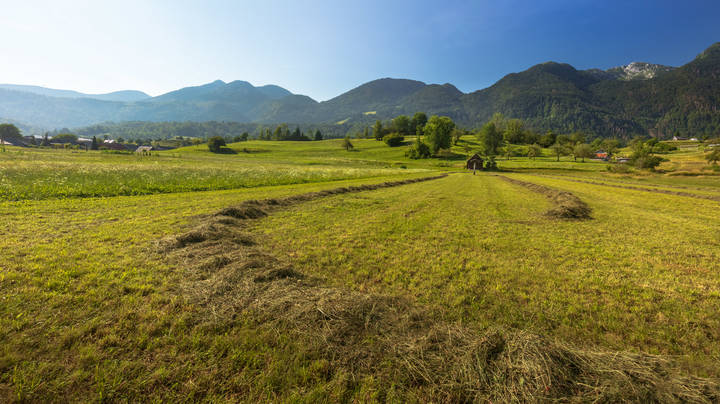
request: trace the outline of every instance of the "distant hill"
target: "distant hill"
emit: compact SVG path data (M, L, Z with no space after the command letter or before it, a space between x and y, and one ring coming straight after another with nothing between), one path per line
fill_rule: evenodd
M86 126L102 122L143 121L220 121L271 124L281 123L316 124L334 124L340 122L351 129L371 124L375 119L388 119L401 114L410 115L418 111L449 116L465 127L478 127L498 111L506 116L523 119L536 130L563 132L581 130L596 136L630 136L649 133L661 137L669 137L676 131L697 136L719 134L720 127L720 43L711 46L692 61L679 68L637 62L606 70L578 70L568 64L549 62L534 66L522 72L509 74L488 88L465 94L450 84L428 84L413 80L384 78L366 83L327 101L320 102L273 85L255 87L246 81L216 82L184 88L155 97L121 101L93 96L73 96L74 92L10 85L0 86L0 116L37 126L50 128Z
M35 94L53 97L68 98L88 98L106 101L131 102L144 100L150 98L150 96L141 91L129 90L118 91L104 94L86 94L71 90L63 90L53 89L37 86L6 84L0 84L0 89L10 90Z

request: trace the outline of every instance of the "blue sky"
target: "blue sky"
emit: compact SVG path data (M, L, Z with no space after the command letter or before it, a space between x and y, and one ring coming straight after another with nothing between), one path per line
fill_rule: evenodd
M452 83L466 93L486 87L506 75L549 60L569 63L580 69L595 67L606 68L638 61L681 66L713 43L720 41L720 1L688 0L663 1L517 0L495 1L311 1L162 1L158 0L28 1L4 3L0 37L3 61L0 65L0 82L37 85L95 93L134 88L155 95L190 85L196 85L219 79L226 81L245 80L255 85L276 84L323 101L363 83L381 77L409 78L432 83Z

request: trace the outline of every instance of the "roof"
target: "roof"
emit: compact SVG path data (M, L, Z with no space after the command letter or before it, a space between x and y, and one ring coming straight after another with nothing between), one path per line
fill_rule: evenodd
M136 150L136 152L143 152L152 151L153 149L153 147L151 146L139 146Z
M468 161L475 160L483 160L482 157L480 157L477 153L475 154L468 159Z

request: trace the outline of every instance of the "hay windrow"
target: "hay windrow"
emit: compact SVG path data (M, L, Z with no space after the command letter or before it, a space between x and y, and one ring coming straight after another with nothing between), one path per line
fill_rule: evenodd
M607 183L571 178L564 176L549 176L547 177L560 179L564 181L567 181L586 184L624 189L647 192L670 195L680 196L715 201L720 203L720 196L695 194L693 193L655 188L650 188L638 186Z
M550 217L564 219L586 220L591 219L590 215L592 211L590 207L583 201L572 193L555 189L534 183L523 181L503 176L498 177L508 182L528 188L534 192L542 194L552 201L554 206L544 214Z
M328 373L349 375L350 380L361 380L368 376L393 383L395 389L420 401L433 402L687 402L708 403L720 401L720 388L716 381L684 375L672 362L659 356L597 350L586 350L523 331L501 329L475 330L446 320L442 310L419 306L402 297L369 294L324 286L318 280L299 273L288 259L271 254L264 249L245 222L254 218L237 219L226 210L204 219L197 234L205 234L205 239L182 243L173 242L167 257L184 270L183 292L193 303L202 308L199 321L209 324L230 322L239 315L249 318L259 327L292 336L328 363ZM238 209L254 206L267 214L282 206L333 194L332 190L280 199L244 202ZM369 190L364 187L349 187L339 193ZM253 243L237 244L237 237L251 239Z

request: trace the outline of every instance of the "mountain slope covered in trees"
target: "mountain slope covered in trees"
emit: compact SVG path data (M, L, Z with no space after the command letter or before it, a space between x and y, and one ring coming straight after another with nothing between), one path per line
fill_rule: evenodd
M583 71L566 64L549 62L534 66L522 72L509 74L490 87L466 95L450 84L426 84L420 81L387 78L371 81L327 101L320 102L273 85L257 87L243 81L224 82L218 81L200 86L185 88L155 97L132 102L107 101L99 99L50 96L38 90L28 92L16 87L0 88L0 116L24 123L48 128L85 126L103 122L142 121L222 121L273 124L277 123L366 125L402 114L411 115L417 111L448 116L464 127L478 127L498 111L509 117L523 119L536 130L563 132L582 130L592 135L629 137L641 133L667 138L677 131L692 136L714 136L720 131L720 42L713 45L688 64L678 68L642 63L634 63L605 71L594 69Z

